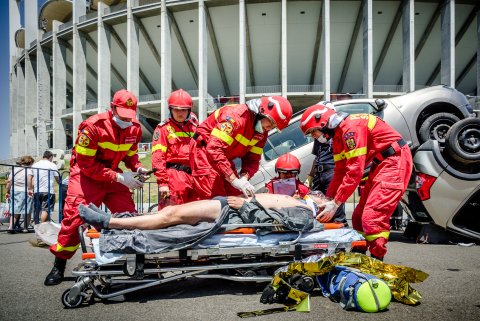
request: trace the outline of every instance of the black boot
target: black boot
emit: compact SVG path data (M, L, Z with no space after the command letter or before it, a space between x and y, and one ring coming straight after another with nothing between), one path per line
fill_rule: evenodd
M50 272L47 276L44 282L44 285L48 286L57 285L61 283L63 281L66 264L67 261L65 259L55 258L54 266Z

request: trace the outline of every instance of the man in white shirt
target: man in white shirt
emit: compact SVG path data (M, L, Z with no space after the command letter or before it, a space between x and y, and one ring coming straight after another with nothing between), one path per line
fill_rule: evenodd
M29 175L29 177L33 177L33 182L34 188L29 190L29 194L34 195L34 218L35 224L39 224L39 214L41 211L40 222L45 222L49 219L49 215L54 207L55 201L54 180L56 180L58 184L60 180L57 166L53 162L53 153L47 150L43 155L43 159L32 165L33 175Z

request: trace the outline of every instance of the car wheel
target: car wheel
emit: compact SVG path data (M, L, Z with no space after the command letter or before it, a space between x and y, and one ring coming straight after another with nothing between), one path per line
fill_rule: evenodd
M419 130L420 143L423 143L430 139L433 140L437 140L442 146L445 142L445 136L448 131L452 125L460 120L458 117L453 114L449 113L437 113L430 116L424 121Z
M465 164L480 162L480 118L468 118L463 120L462 120L452 126L446 135L446 146L445 148L448 154L454 159Z

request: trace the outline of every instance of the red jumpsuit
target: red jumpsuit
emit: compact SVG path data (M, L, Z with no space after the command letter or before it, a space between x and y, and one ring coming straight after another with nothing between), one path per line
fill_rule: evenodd
M310 191L308 187L302 183L301 182L300 180L296 179L296 192L297 190L299 196L303 199L309 192ZM267 183L265 187L267 188L268 192L268 193L275 194L276 194L273 187L273 183L274 181L279 179L278 177L271 180L271 181ZM294 196L292 195L291 195L289 196Z
M268 133L255 131L255 113L248 109L247 104L225 105L213 113L198 127L191 145L191 165L195 191L199 199L209 199L216 196L241 195L240 191L233 187L226 179L233 173L238 173L233 162L237 157L242 160L240 175L247 174L249 179L257 172Z
M73 256L80 243L78 231L78 227L84 223L78 213L78 205L92 203L99 207L103 202L112 213L125 212L135 212L135 207L130 190L125 186L116 181L116 172L123 172L117 167L122 160L127 168L136 171L142 164L138 161L137 148L142 135L140 124L134 120L132 126L122 130L112 119L112 111L96 115L92 116L80 124L76 141L70 162L70 172L67 195L65 201L64 214L57 242L50 247L50 251L57 257L63 259L68 259Z
M152 167L158 169L155 173L158 186L168 186L170 191L170 204L183 204L193 199L193 184L191 176L190 161L190 144L191 138L194 134L196 127L193 122L189 120L184 124L179 124L170 118L165 121L158 124L154 132L152 146Z
M325 196L333 197L336 201L344 203L353 192L360 182L366 165L374 161L367 181L359 202L352 215L352 222L353 228L364 234L368 244L370 253L376 257L383 258L387 251L386 244L388 240L390 229L389 219L406 189L412 170L412 157L408 145L398 146L404 142L398 133L381 119L375 116L366 114L349 115L335 128L332 147L335 161L334 176ZM388 150L395 154L385 158L381 154Z

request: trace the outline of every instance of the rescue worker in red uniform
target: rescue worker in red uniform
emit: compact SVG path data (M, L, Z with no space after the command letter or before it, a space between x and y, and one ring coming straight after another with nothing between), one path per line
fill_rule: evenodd
M136 177L143 176L148 172L138 160L137 150L142 134L140 124L135 120L136 115L137 99L133 94L126 90L120 90L114 95L110 110L90 117L79 125L78 134L70 162L70 174L67 195L65 201L64 214L57 242L50 247L50 251L56 256L54 266L45 279L44 285L55 285L62 282L66 265L66 261L72 257L80 244L78 229L84 222L78 214L78 205L92 203L99 207L103 202L112 213L125 212L136 212L130 189L140 189L143 185L143 181ZM118 167L121 161L133 172L124 172Z
M365 188L355 209L352 216L352 227L365 236L371 256L382 260L387 252L386 244L390 233L390 225L389 220L407 187L413 165L410 149L399 133L381 119L373 115L365 114L355 114L351 115L341 112L336 112L333 107L322 104L318 104L310 107L303 113L300 126L303 132L324 143L333 138L332 146L335 165L333 178L327 190L326 196L333 199L324 204L325 208L319 215L333 216L337 208L346 201L360 183L366 165L372 163L372 165Z
M185 90L179 89L171 94L168 100L168 104L171 116L164 121L157 125L153 135L152 148L152 167L157 169L155 174L159 188L160 199L159 201L159 211L167 202L161 200L169 200L169 204L174 205L186 203L193 198L193 193L190 163L190 141L195 132L197 121L192 115L191 110L193 105L191 96Z
M195 191L199 199L210 199L216 196L235 196L242 193L247 196L254 194L254 188L248 181L258 170L262 152L268 135L268 131L276 127L281 130L287 126L292 116L292 108L287 99L280 96L273 96L249 101L245 104L227 105L215 111L198 127L191 145L191 165ZM239 177L233 161L237 158L241 159L241 169Z
M269 193L274 194L283 194L303 199L310 191L308 187L301 183L297 176L300 172L301 166L300 162L297 157L290 153L286 153L278 158L275 164L275 170L278 175L269 182L265 186ZM293 180L293 185L292 182L286 182L286 180Z

